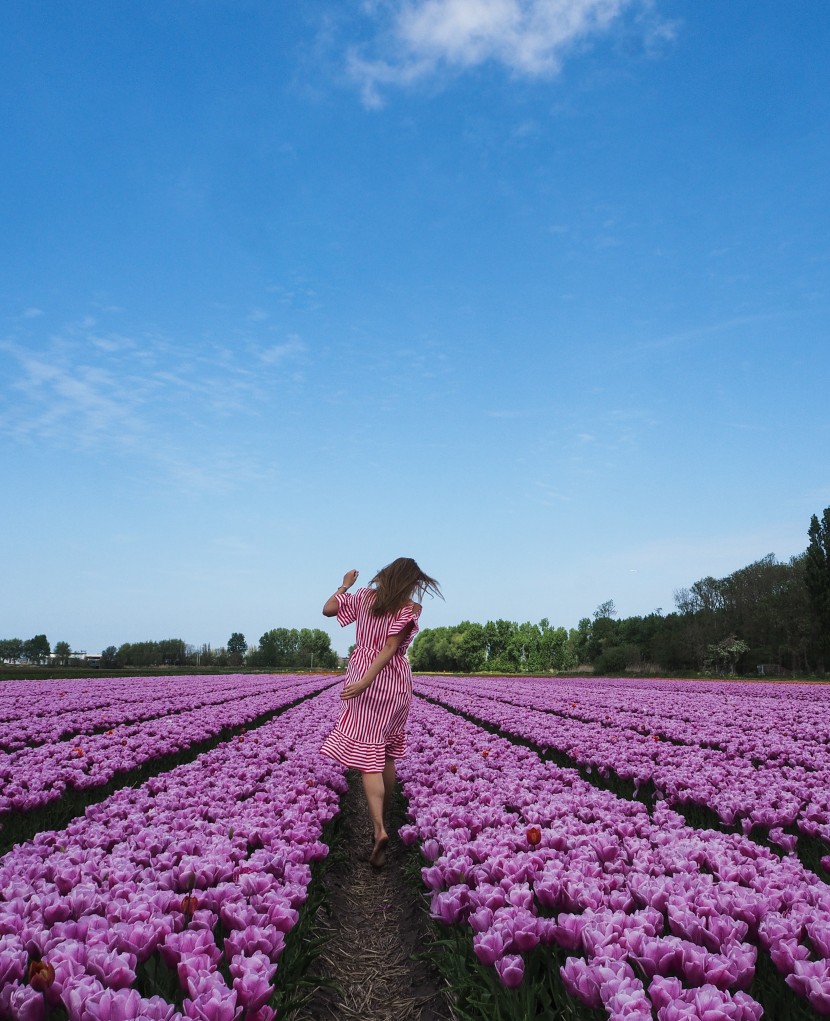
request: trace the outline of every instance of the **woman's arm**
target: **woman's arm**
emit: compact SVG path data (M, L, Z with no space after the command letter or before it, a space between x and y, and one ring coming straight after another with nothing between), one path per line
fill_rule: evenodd
M361 679L346 686L341 693L341 699L349 699L358 695L368 688L380 672L389 662L395 654L404 638L408 633L410 629L406 626L401 632L389 635L383 648L374 659Z
M344 576L343 583L328 599L324 604L322 612L324 616L331 617L336 617L338 610L338 606L337 595L346 591L353 585L357 578L359 573L357 570L350 570Z

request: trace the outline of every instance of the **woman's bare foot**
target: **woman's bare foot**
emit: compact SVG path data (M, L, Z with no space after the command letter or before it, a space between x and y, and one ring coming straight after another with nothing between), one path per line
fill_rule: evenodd
M389 840L388 835L383 834L375 840L372 852L369 859L370 864L376 868L381 868L385 865L386 857L386 850Z

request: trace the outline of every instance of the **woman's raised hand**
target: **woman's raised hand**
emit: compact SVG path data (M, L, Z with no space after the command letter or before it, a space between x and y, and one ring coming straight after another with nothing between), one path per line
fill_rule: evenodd
M351 587L355 582L358 576L359 572L353 569L347 572L346 573L343 578L343 586L347 589Z

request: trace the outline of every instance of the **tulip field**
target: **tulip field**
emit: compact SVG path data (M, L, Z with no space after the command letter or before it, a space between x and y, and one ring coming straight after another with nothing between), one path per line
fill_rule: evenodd
M641 680L440 677L416 677L407 751L397 770L408 817L400 829L457 995L459 1018L750 1021L830 1016L830 689L824 686ZM0 1019L269 1021L289 1014L305 966L301 948L313 941L313 914L347 783L344 769L318 753L339 706L339 677L232 675L227 676L7 682L0 691L0 923ZM83 808L59 825L48 824L73 797ZM24 840L13 836L26 818L44 825Z

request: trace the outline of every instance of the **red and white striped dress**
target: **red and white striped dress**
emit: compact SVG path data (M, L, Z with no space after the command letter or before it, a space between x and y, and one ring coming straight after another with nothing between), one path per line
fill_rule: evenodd
M356 644L349 661L344 686L360 680L392 634L406 632L396 653L367 689L355 697L344 701L335 727L325 739L321 748L322 753L349 767L365 772L383 772L386 756L397 758L406 753L405 726L412 699L412 674L405 652L418 630L419 605L410 603L394 614L375 616L370 613L375 589L363 588L354 593L337 593L338 608L337 619L342 627L356 621Z

